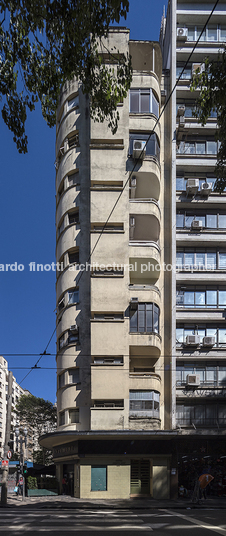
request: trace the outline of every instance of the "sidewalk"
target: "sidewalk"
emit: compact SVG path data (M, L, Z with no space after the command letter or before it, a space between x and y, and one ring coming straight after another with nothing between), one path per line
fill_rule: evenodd
M19 497L12 495L8 496L7 508L17 507L21 508L40 509L91 509L130 509L134 510L165 509L226 509L226 497L210 497L198 504L193 504L190 499L180 498L176 500L158 500L151 498L112 499L80 499L68 496L26 497L24 501Z

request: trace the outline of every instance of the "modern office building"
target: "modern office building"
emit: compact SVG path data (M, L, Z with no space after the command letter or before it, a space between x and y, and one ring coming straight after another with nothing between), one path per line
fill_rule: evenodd
M62 91L57 117L56 162L56 225L57 239L56 254L58 265L56 288L57 294L57 383L58 431L42 437L41 445L52 447L60 481L66 473L76 496L116 498L142 494L166 498L177 494L179 456L196 448L209 452L217 434L220 444L225 432L226 410L224 399L226 379L226 336L225 321L226 287L224 283L226 266L225 232L226 228L225 194L218 195L214 190L217 144L215 140L216 118L214 112L203 129L192 115L196 94L189 91L192 73L201 66L206 55L216 56L226 34L226 2L220 2L204 34L158 122L159 115L170 94L211 9L212 4L171 0L168 6L167 16L163 18L159 42L129 41L129 31L125 28L111 28L106 45L108 49L132 54L133 79L129 95L119 106L120 119L117 134L113 136L105 123L94 123L89 114L89 97L83 94L79 82L75 81L66 84ZM111 56L105 53L105 61L109 63Z

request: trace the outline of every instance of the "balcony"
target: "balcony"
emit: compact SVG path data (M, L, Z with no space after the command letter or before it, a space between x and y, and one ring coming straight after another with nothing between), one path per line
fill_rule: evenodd
M129 340L130 352L131 356L137 356L138 354L142 357L149 357L154 356L159 357L161 352L162 343L160 335L157 333L129 333Z
M157 374L150 372L130 372L129 375L129 389L132 390L137 390L141 391L144 390L149 389L157 391L161 393L161 377Z

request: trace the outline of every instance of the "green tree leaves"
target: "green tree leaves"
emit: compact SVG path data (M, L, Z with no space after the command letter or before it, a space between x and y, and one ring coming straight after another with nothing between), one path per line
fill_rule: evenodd
M50 127L55 126L57 106L61 88L65 81L77 77L83 83L83 91L91 96L91 116L100 122L107 118L109 126L114 133L117 129L118 117L117 104L125 97L131 83L132 73L130 57L108 51L115 68L112 71L103 59L102 48L102 38L107 36L109 25L115 21L119 23L120 17L126 18L129 7L129 0L41 0L37 3L33 0L0 0L0 98L2 102L2 117L8 127L13 133L19 152L27 153L27 138L25 130L27 111L32 111L37 101L41 102L43 116Z

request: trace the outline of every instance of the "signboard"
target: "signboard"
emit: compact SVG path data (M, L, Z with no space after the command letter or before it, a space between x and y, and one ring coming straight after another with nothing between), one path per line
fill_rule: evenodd
M2 460L2 467L7 467L9 462L8 460Z
M12 453L10 449L7 453L7 458L10 459L11 459L12 455Z

